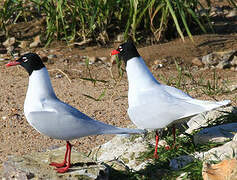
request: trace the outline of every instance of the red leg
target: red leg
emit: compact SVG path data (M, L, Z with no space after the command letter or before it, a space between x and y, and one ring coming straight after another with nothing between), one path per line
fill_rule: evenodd
M173 142L173 149L175 147L176 143L176 127L174 123L172 129L173 137L174 141Z
M155 159L159 159L158 158L157 152L159 139L159 134L157 130L156 131L156 144L155 148L154 157Z
M71 162L71 151L72 145L68 142L70 141L67 141L68 153L67 151L68 155L68 159L66 167L58 168L56 169L58 173L63 173L67 172L71 165L70 160Z
M57 168L58 168L66 166L67 160L67 156L69 148L69 144L68 143L70 142L67 142L65 156L64 161L61 163L52 162L48 165L53 166Z

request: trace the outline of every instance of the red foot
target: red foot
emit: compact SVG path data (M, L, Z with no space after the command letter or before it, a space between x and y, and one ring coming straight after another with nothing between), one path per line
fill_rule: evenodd
M157 159L158 159L159 156L158 155L154 153L154 158Z
M50 165L56 167L55 171L56 170L59 173L63 173L67 172L70 167L71 155L71 150L72 146L69 142L68 140L67 143L65 157L63 163L58 163L54 162L50 163ZM67 159L68 157L68 161Z
M66 166L66 162L60 163L52 162L48 165L53 166L57 168L65 167Z
M166 146L165 147L166 150L170 150L172 148L168 145Z
M67 166L63 168L58 168L55 170L59 173L64 173L68 171L70 166Z

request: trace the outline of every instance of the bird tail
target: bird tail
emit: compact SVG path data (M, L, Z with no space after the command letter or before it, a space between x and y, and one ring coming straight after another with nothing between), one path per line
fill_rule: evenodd
M230 104L232 102L229 100L225 100L217 102L209 101L202 101L202 105L207 109L205 110L210 110L223 106Z

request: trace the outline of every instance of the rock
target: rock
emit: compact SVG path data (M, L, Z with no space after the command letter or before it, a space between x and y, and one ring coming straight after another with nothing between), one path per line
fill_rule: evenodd
M232 139L237 132L237 123L228 123L230 124L225 124L217 126L216 126L209 128L202 129L201 131L194 135L194 143L196 144L200 144L207 143L211 141L212 142L223 142Z
M8 38L4 43L3 41L3 44L6 48L14 45L16 41L15 37L10 37L12 38Z
M189 133L191 133L195 130L200 128L208 126L208 124L214 123L216 119L220 118L222 115L222 117L229 114L230 113L237 114L236 109L233 107L226 107L224 108L218 108L218 109L207 112L202 113L195 116L190 119L187 124L189 128L184 132L191 134Z
M30 42L29 44L29 41L21 41L19 45L20 48L25 49L29 46Z
M124 34L118 34L116 38L116 41L114 42L119 42L120 43L124 42L125 38L124 39Z
M185 156L180 156L171 160L170 163L170 165L169 165L172 170L178 170L190 163L194 161L195 158L193 156L187 155L183 155Z
M198 66L203 66L202 60L200 58L196 57L193 59L192 60L192 64Z
M137 135L132 136L128 138L123 136L116 136L111 140L101 146L94 148L90 154L91 159L96 159L97 161L101 161L109 165L113 165L113 168L117 170L122 170L126 169L126 167L137 171L144 168L150 161L150 160L145 161L141 162L136 160L140 155L140 153L147 151L148 145L143 139L142 137Z
M202 175L204 180L225 180L223 179L230 180L236 180L237 178L237 160L235 159L232 159L228 160L224 160L221 162L217 164L212 164L204 163L203 166Z
M230 68L231 66L230 62L228 61L220 61L216 67L219 69L221 69Z
M228 142L221 146L214 148L213 148L206 152L197 153L195 156L197 158L203 159L204 161L209 162L214 161L218 161L227 159L236 158L237 150L237 134L236 134L233 139L232 141Z
M98 57L98 61L99 60L105 63L108 63L109 59L108 61L108 57Z
M51 54L47 56L49 60L50 59L57 58L57 55L53 54Z
M230 69L233 71L237 71L237 67L231 67Z
M237 66L237 56L234 56L230 63L232 64L230 65Z
M90 56L92 57L87 57L89 61L89 64L93 64L98 61L98 58L94 56Z
M237 53L235 50L231 50L231 51L218 52L214 52L202 57L202 63L206 66L216 66L221 69L225 68L229 67L227 68L231 67L232 61L236 55Z
M228 18L232 18L237 16L237 9L232 9L234 10L229 11L227 15L225 16Z
M40 43L41 45L40 35L39 35L35 37L33 42L30 44L30 48L34 48L39 47Z
M10 46L5 49L7 49L7 53L10 54L12 54L14 50L14 46Z
M236 85L232 85L227 88L231 91L233 91L237 90L237 83Z
M62 161L64 157L65 149L63 146L63 148L59 148L39 153L34 153L27 155L16 157L18 156L13 156L9 157L8 161L3 163L3 178L10 179L33 179L31 178L38 179L94 179L107 180L109 173L108 168L104 165L97 163L83 154L72 150L72 162L73 166L71 167L69 172L62 174L56 173L53 167L49 166L50 161Z
M214 56L215 58L214 53L211 53L207 55L202 57L202 63L204 63L206 65L217 65L218 64L218 60L214 58Z

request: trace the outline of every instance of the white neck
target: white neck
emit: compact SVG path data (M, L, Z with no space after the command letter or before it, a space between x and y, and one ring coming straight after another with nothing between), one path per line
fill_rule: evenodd
M28 111L37 110L35 111L42 109L42 103L45 99L52 98L56 98L56 96L52 87L49 75L47 70L45 67L39 70L34 70L30 76L29 79L29 83L25 101L24 108L25 113L30 112Z
M146 65L142 57L135 57L126 62L128 63L126 68L128 80L129 86L129 90L133 89L134 88L142 90L142 89L147 88L152 85L158 83L158 82L154 77Z

